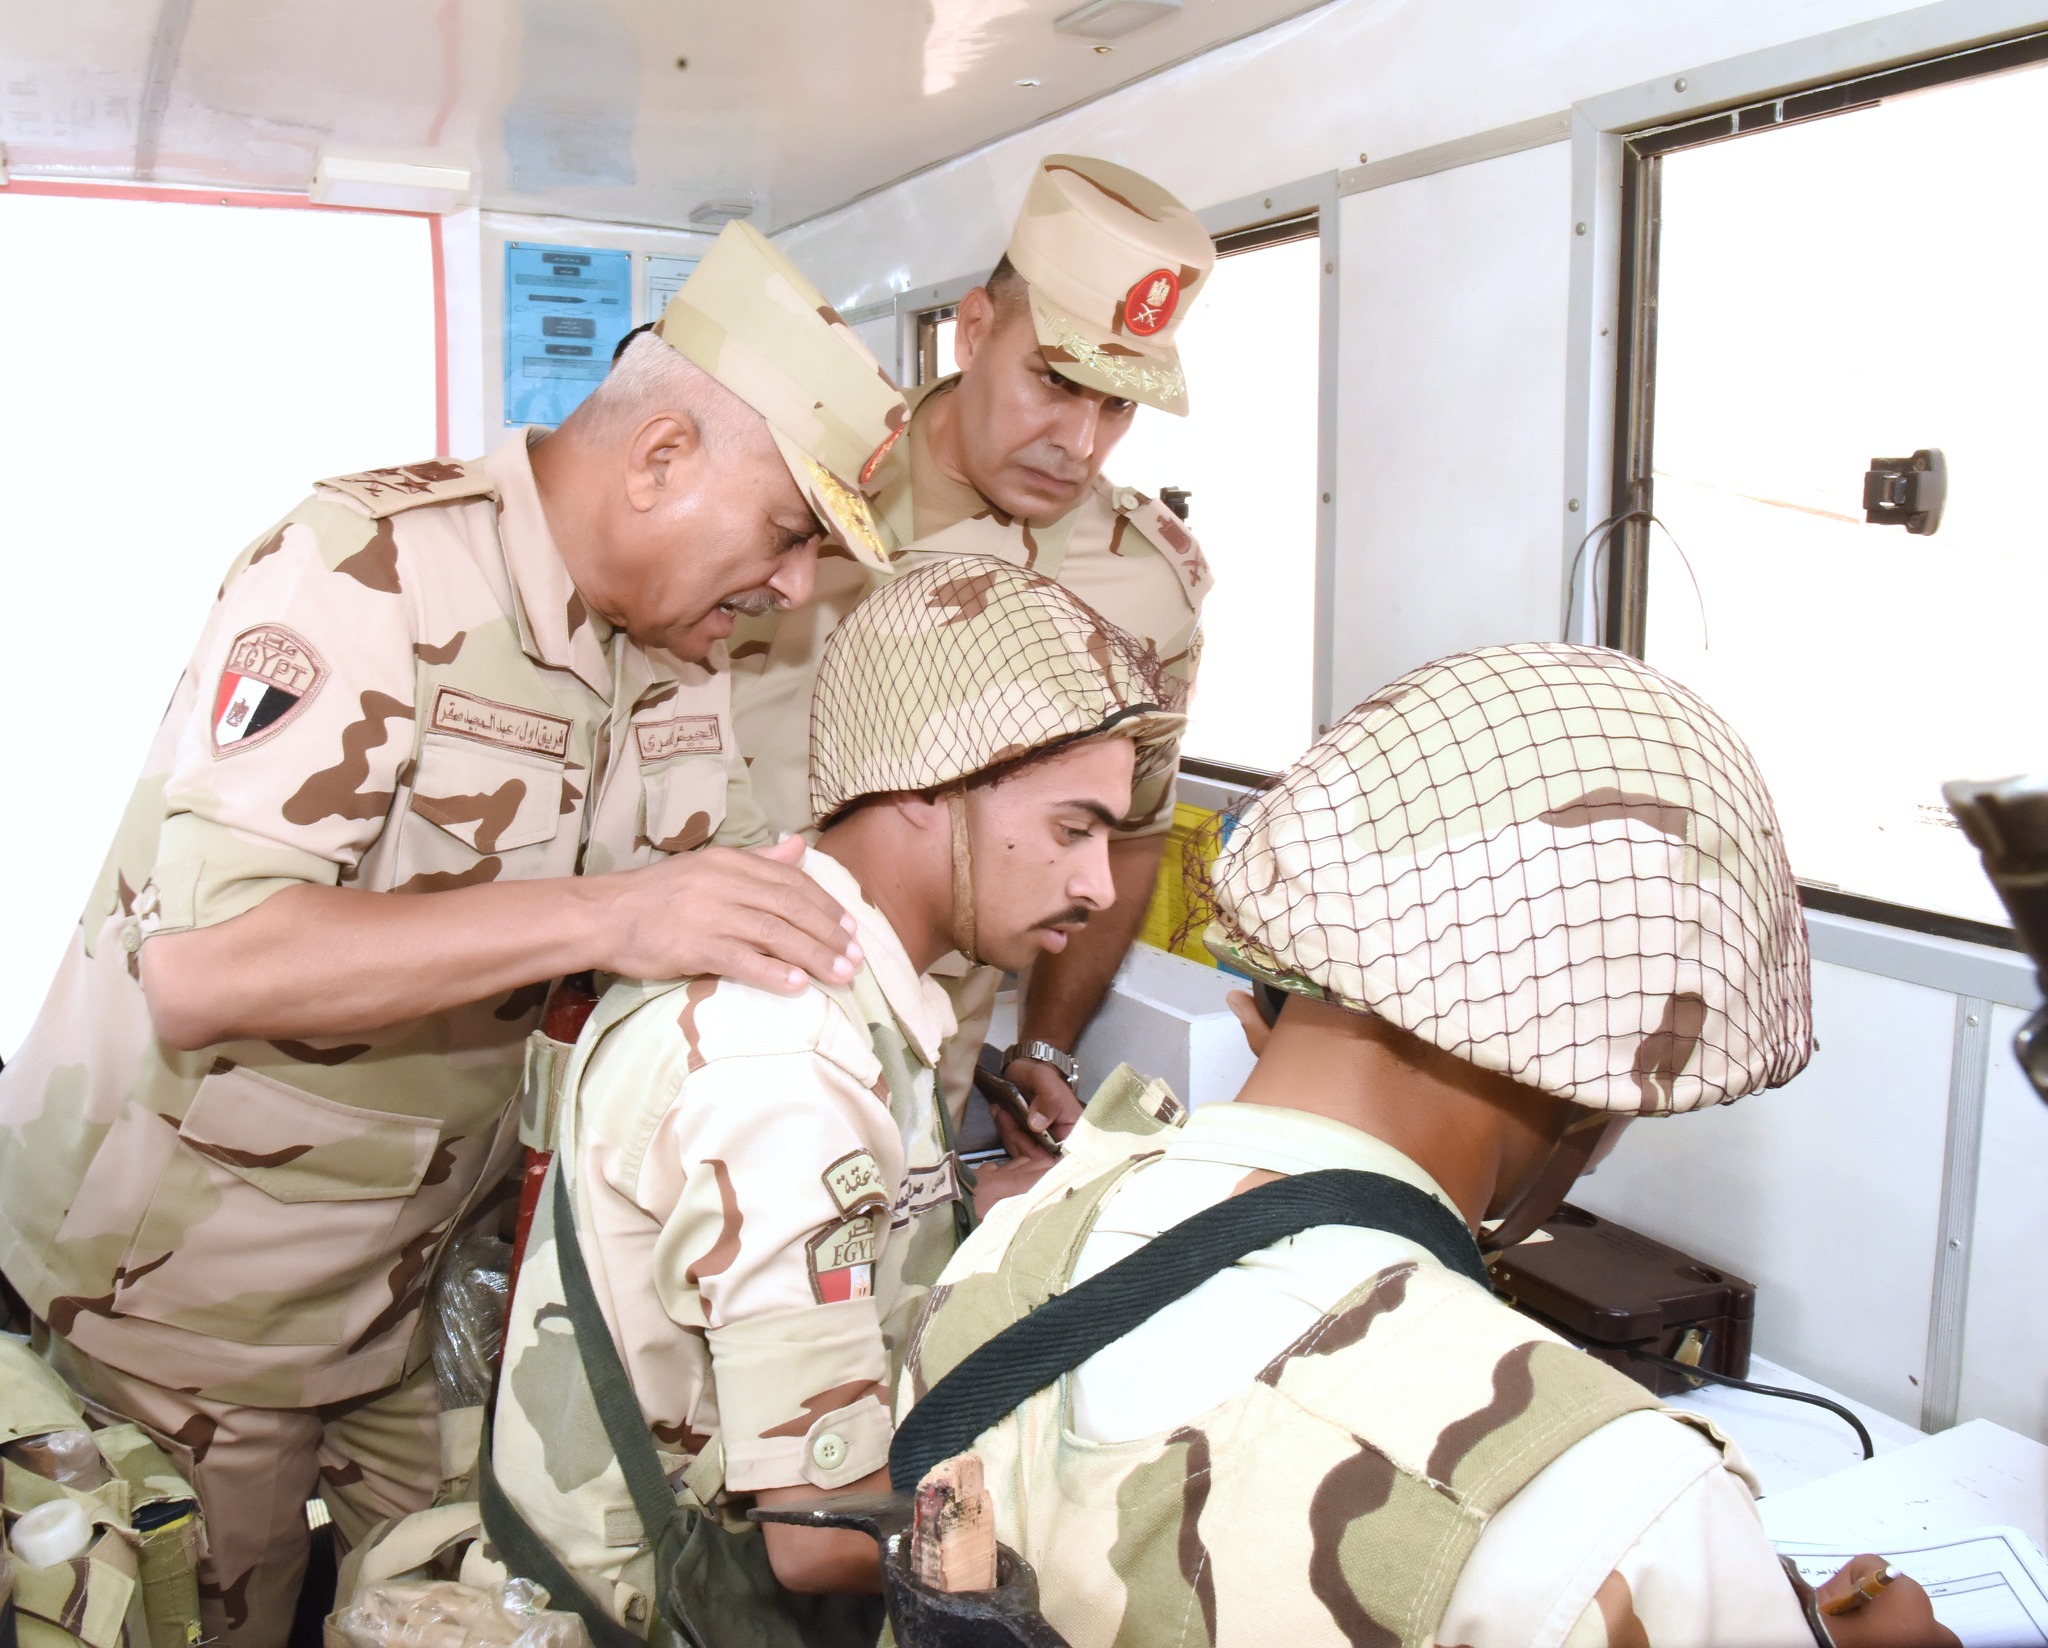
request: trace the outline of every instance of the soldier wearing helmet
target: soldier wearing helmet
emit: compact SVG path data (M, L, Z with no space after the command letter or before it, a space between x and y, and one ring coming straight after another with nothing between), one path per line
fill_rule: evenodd
M1105 479L1102 468L1142 407L1184 416L1190 400L1176 335L1214 266L1214 245L1194 214L1153 180L1099 158L1051 154L1034 167L1007 251L989 279L959 301L955 348L960 371L908 391L910 418L901 438L861 477L896 553L884 572L831 556L820 562L818 600L803 613L771 614L742 624L732 643L734 708L754 799L777 830L803 830L813 823L801 751L824 639L857 601L891 575L943 554L990 554L1054 578L1133 636L1159 664L1168 702L1182 708L1193 685L1200 644L1199 612L1213 582L1199 547L1181 520L1154 498ZM1061 1134L1078 1111L1072 1052L1142 921L1174 811L1172 763L1139 788L1111 847L1118 903L1062 953L1037 964L1025 989L1009 1072ZM941 1067L949 1103L962 1106L993 1003L998 974L948 963L949 986L962 1027ZM1029 1144L1011 1129L1013 1151Z
M745 1589L783 1622L760 1641L834 1642L850 1623L835 1603L802 1604L784 1593L876 1588L876 1553L865 1537L775 1526L763 1538L722 1533L716 1518L742 1505L871 1484L887 1456L896 1347L955 1243L963 1188L933 1070L954 1016L929 969L949 951L1010 968L1059 951L1112 901L1108 833L1170 754L1182 718L1161 709L1158 673L1137 643L1049 579L997 561L946 557L894 579L837 628L822 662L812 732L811 805L825 827L797 867L853 915L863 960L851 980L784 997L715 976L614 986L585 1030L566 1078L554 1184L543 1196L511 1311L481 1525L511 1566L585 1612L601 1645L619 1627L644 1635L657 1607L710 1608L723 1641L749 1605L731 1586L675 1579L663 1530L680 1479L693 1551L715 1543L722 1555L689 1571L753 1574ZM621 1436L601 1425L599 1397L620 1387L634 1424ZM635 1475L649 1471L658 1505L641 1515ZM603 1318L578 1317L582 1274ZM617 1375L591 1362L616 1345Z
M1036 1566L1045 1614L1073 1645L1461 1643L1476 1648L1665 1643L1806 1644L1831 1640L1763 1536L1749 1472L1732 1444L1493 1297L1479 1251L1527 1237L1626 1122L1725 1103L1792 1079L1812 1052L1806 931L1768 793L1738 735L1686 690L1619 652L1531 644L1452 656L1397 680L1341 720L1244 813L1215 865L1210 948L1260 984L1262 1011L1241 997L1260 1060L1237 1100L1185 1118L1125 1071L1091 1104L1060 1166L995 1214L949 1265L912 1342L900 1395L897 1482L971 1442L996 1497L998 1533ZM1048 1297L1111 1297L1140 1269L1299 1198L1293 1223L1219 1254L1170 1305L1148 1296L1121 1322L1062 1346L1065 1379L1034 1365L1019 1407L972 1405L990 1362L948 1380L982 1346L1022 1359ZM1863 1611L1828 1621L1836 1642L1947 1642L1917 1587L1903 1581Z

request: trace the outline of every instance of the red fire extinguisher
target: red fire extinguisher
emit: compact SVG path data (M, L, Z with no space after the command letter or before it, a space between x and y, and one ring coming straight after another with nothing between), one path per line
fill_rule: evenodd
M540 1034L555 1045L550 1051L554 1065L549 1075L557 1074L598 1002L593 974L584 972L563 977L552 989L543 1012ZM533 1217L553 1154L550 1150L529 1147L525 1154L510 1273L511 1289L516 1285ZM534 1062L529 1060L528 1078L535 1076Z

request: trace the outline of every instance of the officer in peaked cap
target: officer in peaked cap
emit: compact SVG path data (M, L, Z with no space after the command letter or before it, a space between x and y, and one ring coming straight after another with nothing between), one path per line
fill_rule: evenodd
M851 978L859 955L843 910L781 850L731 851L766 836L760 818L726 798L738 762L721 653L738 614L798 605L811 595L820 540L878 562L881 540L857 482L906 415L880 367L797 270L750 228L728 228L662 317L556 433L526 430L482 461L432 460L330 479L236 560L206 621L38 1022L0 1078L0 1268L34 1313L36 1346L77 1391L148 1428L195 1483L210 1527L202 1594L209 1632L240 1648L284 1643L307 1547L303 1503L318 1487L345 1541L378 1519L426 1505L437 1487L437 1401L422 1305L442 1249L493 1206L517 1148L522 1058L552 978L585 971L659 977L716 972L781 992Z
M990 554L1053 577L1140 641L1161 668L1173 708L1184 708L1200 651L1199 611L1212 581L1199 547L1180 519L1152 497L1104 478L1102 467L1142 406L1184 415L1189 398L1174 338L1214 264L1214 246L1194 215L1156 182L1102 159L1052 154L1034 167L1006 254L986 282L958 304L955 374L910 391L906 433L860 476L896 554L883 572L844 558L821 561L819 598L810 609L744 622L733 645L735 715L750 758L753 798L778 829L811 824L802 752L819 657L834 624L887 577L939 555ZM1030 980L1008 1069L1059 1133L1078 1111L1073 1050L1142 921L1174 810L1172 763L1141 787L1112 851L1118 898L1057 956L1041 959ZM958 1114L993 1005L996 974L955 964L952 988L961 1028L941 1069L949 1103ZM1013 1151L1029 1144L1012 1130Z

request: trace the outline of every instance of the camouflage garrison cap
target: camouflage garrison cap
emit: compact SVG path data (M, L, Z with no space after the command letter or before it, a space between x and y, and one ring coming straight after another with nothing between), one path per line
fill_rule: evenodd
M908 422L905 402L875 358L803 274L759 232L743 222L729 223L668 305L653 331L764 417L794 478L828 530L862 562L886 567L891 551L861 489Z
M1164 691L1157 662L1131 637L1053 580L991 558L949 555L896 578L871 595L838 625L823 653L812 709L810 794L814 816L822 822L865 795L938 789L1058 743L1111 730L1138 743L1137 785L1172 757L1183 716L1159 709Z
M1115 397L1139 401L1181 416L1187 412L1186 385L1173 335L1215 259L1214 243L1193 213L1153 181L1107 160L1056 154L1039 161L1006 253L1029 287L1033 319L1044 354L1062 375Z
M1808 945L1802 913L1770 797L1747 747L1720 716L1680 685L1620 652L1558 644L1494 648L1449 657L1404 676L1351 711L1246 812L1216 863L1209 947L1230 964L1294 991L1374 1014L1465 1060L1591 1108L1647 1114L1687 1111L1790 1080L1812 1052Z

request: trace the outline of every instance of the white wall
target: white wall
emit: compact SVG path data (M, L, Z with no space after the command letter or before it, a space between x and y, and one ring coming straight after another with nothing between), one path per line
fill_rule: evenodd
M1556 635L1559 618L1555 500L1564 457L1563 365L1569 276L1571 163L1568 145L1560 143L1350 196L1341 202L1342 294L1337 486L1336 635L1331 706L1340 712L1409 668L1469 646Z

